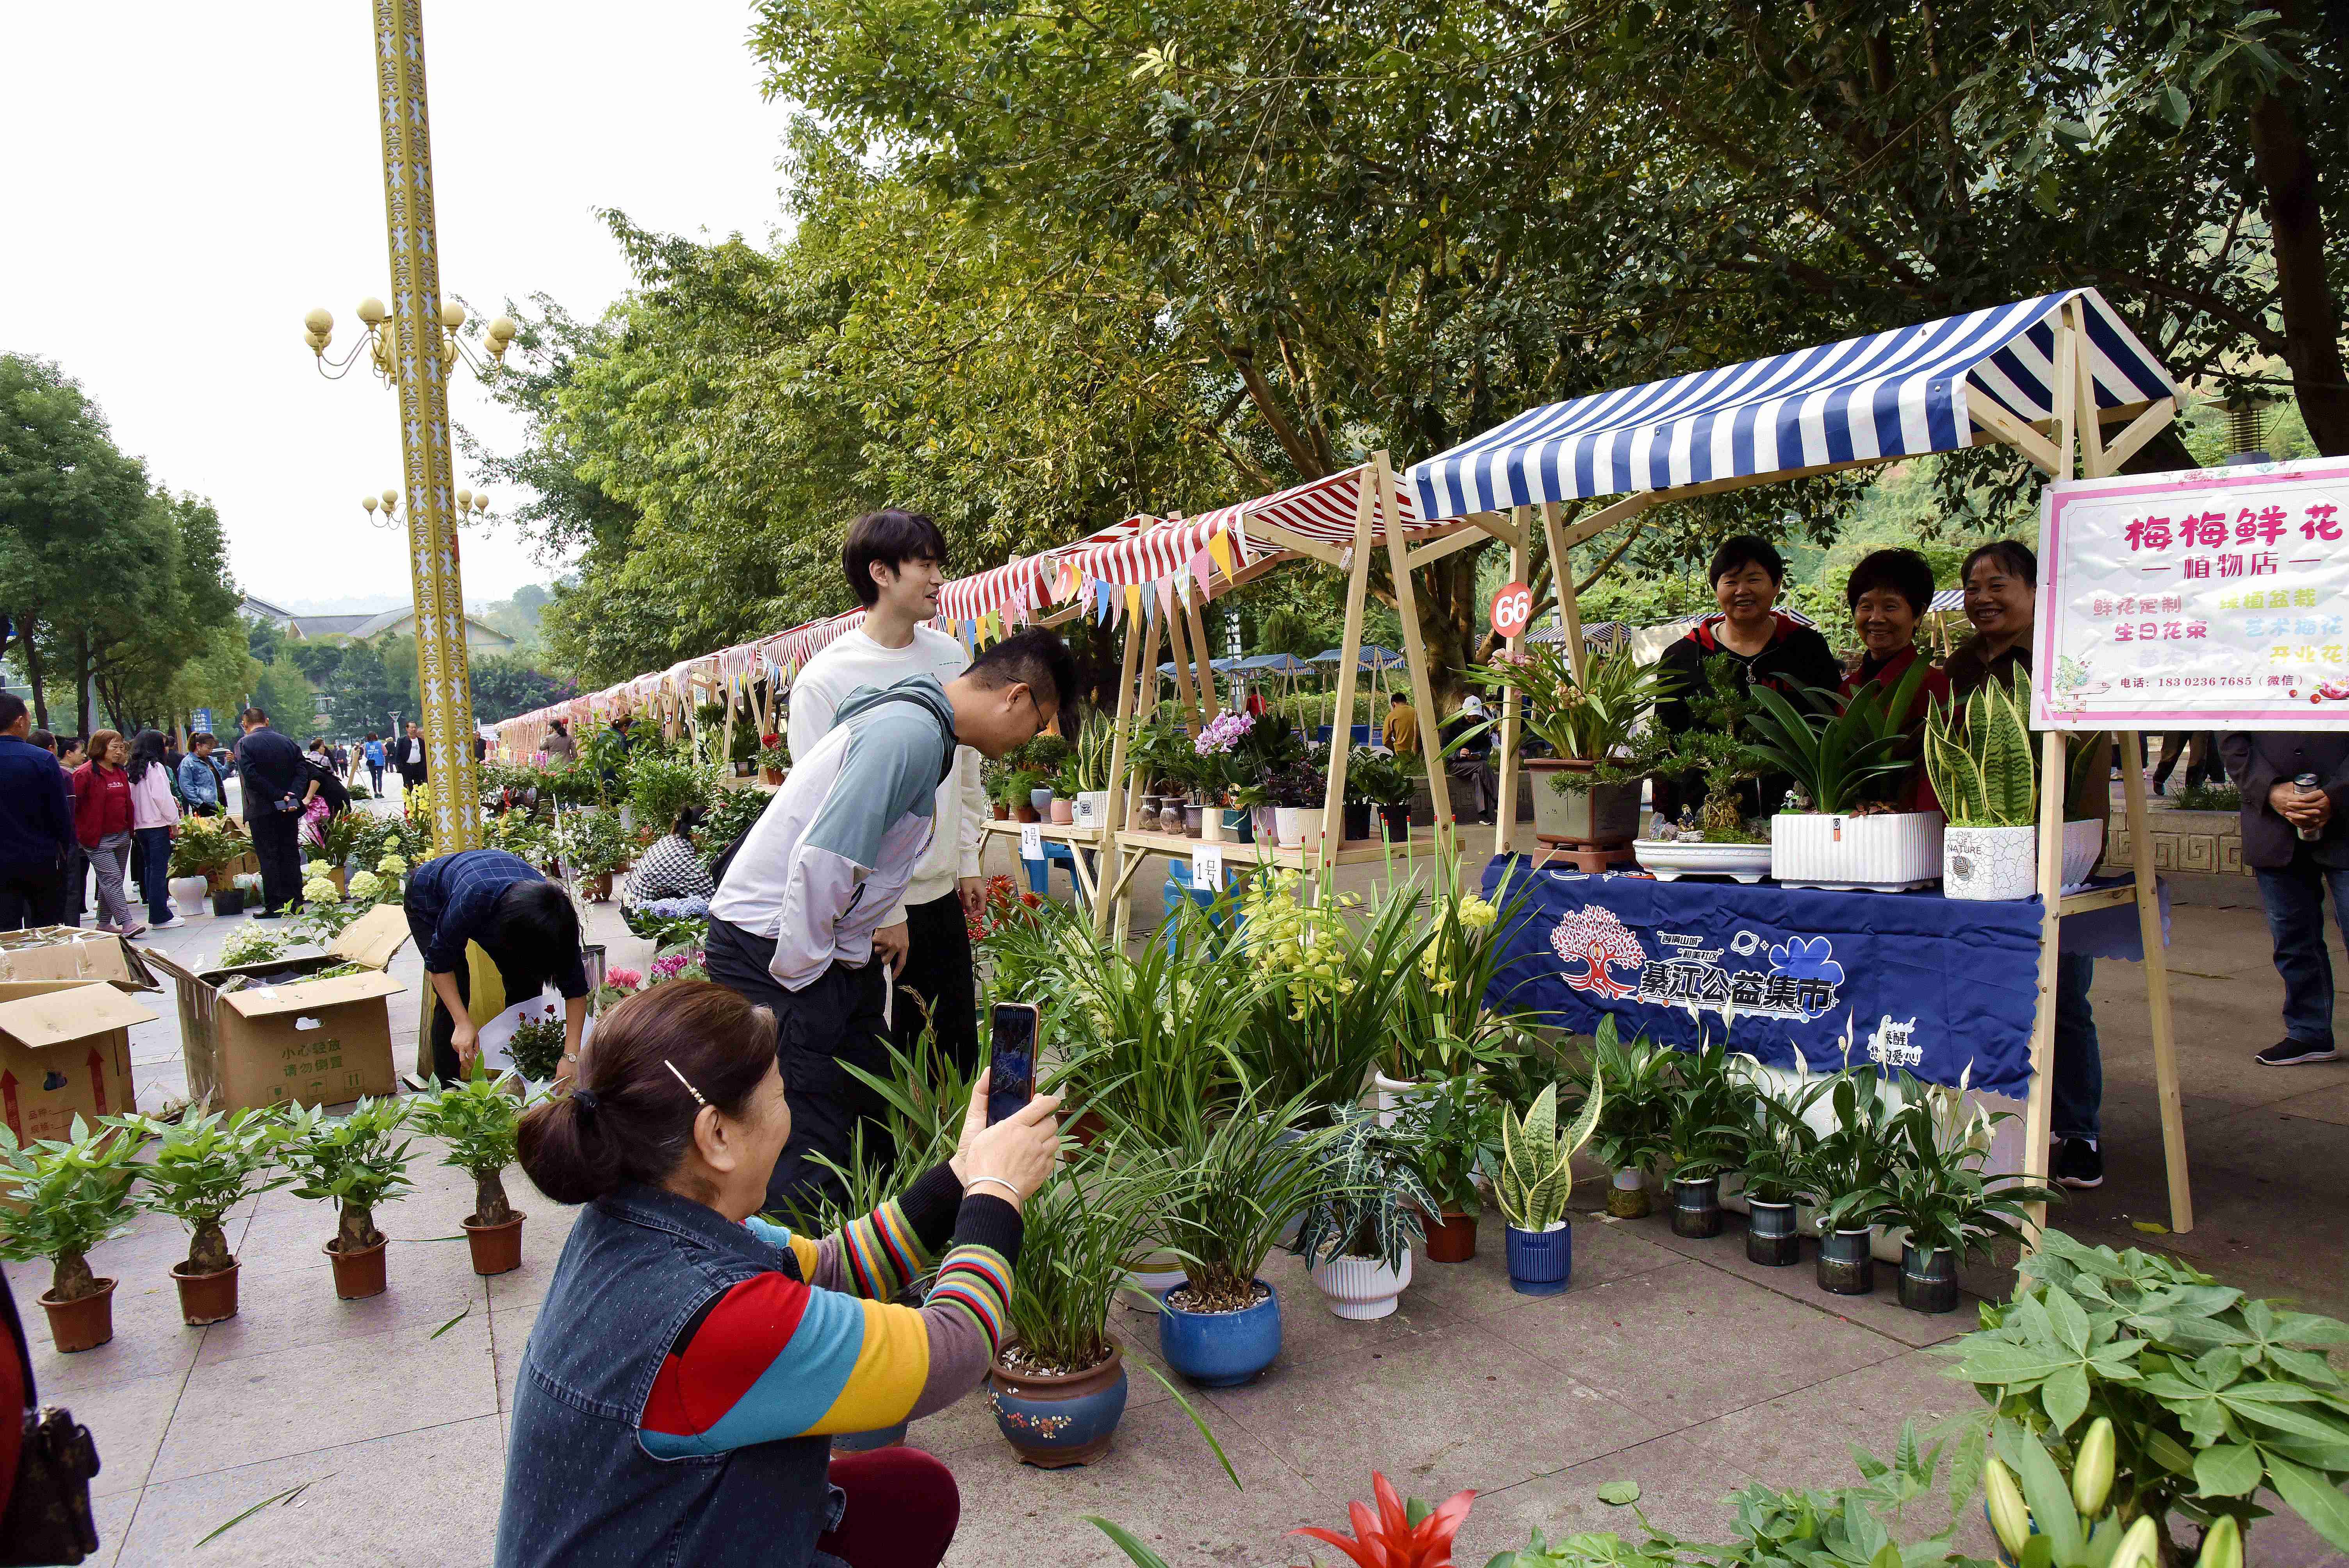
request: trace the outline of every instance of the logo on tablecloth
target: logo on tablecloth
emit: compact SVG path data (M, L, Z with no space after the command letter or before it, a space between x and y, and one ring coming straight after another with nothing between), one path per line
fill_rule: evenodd
M1666 1006L1689 1006L1719 1014L1733 1008L1738 1014L1806 1022L1833 1009L1845 975L1826 937L1794 937L1769 948L1770 969L1724 969L1715 961L1720 950L1705 953L1682 949L1660 960L1642 961L1638 980L1629 992L1643 1004Z
M1611 1000L1631 995L1637 986L1613 977L1609 967L1640 967L1646 959L1645 948L1611 911L1600 905L1586 905L1560 918L1549 936L1552 947L1569 965L1578 962L1585 966L1584 974L1564 973L1568 986Z
M1885 1013L1867 1048L1868 1057L1882 1066L1902 1068L1914 1068L1922 1062L1922 1047L1912 1042L1917 1018L1897 1022Z

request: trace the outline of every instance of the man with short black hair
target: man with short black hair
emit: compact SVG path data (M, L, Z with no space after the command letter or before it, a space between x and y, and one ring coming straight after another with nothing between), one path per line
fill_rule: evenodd
M885 688L919 675L949 683L971 663L961 641L921 624L936 616L945 561L944 539L929 518L887 510L860 518L851 526L843 554L851 586L869 612L862 624L843 634L804 665L793 680L787 737L793 758L811 756L833 727L837 711L857 690ZM936 789L934 834L896 908L881 923L874 944L896 968L892 1033L901 1047L912 1045L926 1016L939 1044L965 1071L976 1066L978 1049L972 955L966 921L981 908L980 859L988 805L977 754L968 746L957 748L951 770Z
M263 880L264 907L254 918L274 919L289 908L299 909L301 880L297 836L309 776L302 750L289 738L269 727L265 712L250 707L242 714L243 735L236 747L236 759L243 781L244 813Z
M838 707L832 727L809 752L795 752L792 770L725 870L712 903L704 954L710 978L777 1014L781 1066L792 1114L791 1138L769 1187L770 1206L811 1209L824 1191L839 1196L840 1183L812 1159L819 1153L846 1167L861 1119L867 1160L891 1158L879 1099L839 1065L844 1060L884 1078L887 951L878 933L894 915L935 834L953 828L936 821L939 788L953 775L958 745L995 758L1034 738L1076 688L1075 663L1057 634L1034 627L990 646L948 683L925 674L877 691L861 689Z
M12 694L0 693L0 931L56 923L61 920L64 897L62 869L66 846L74 841L74 820L64 775L53 755L30 741L30 717L24 701Z

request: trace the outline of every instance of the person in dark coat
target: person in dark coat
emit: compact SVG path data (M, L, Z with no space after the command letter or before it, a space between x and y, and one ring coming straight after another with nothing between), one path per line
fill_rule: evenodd
M303 811L313 786L302 750L288 738L270 727L266 713L250 707L242 713L243 735L236 746L236 764L243 781L243 810L263 879L264 907L254 918L271 919L301 905L301 871L297 839Z
M2220 748L2229 775L2241 790L2240 819L2243 861L2255 871L2273 944L2273 961L2284 985L2283 1038L2255 1055L2259 1064L2280 1067L2337 1060L2333 1036L2334 979L2323 933L2323 900L2329 892L2336 922L2349 939L2349 840L2342 808L2349 789L2349 735L2337 733L2230 732L2221 737ZM2313 777L2311 787L2296 781Z
M1782 555L1767 542L1751 534L1725 540L1712 557L1707 573L1722 614L1708 617L1662 653L1659 668L1682 694L1702 691L1706 681L1704 665L1724 654L1735 662L1746 690L1758 684L1794 697L1801 687L1835 692L1842 679L1843 668L1821 634L1775 610L1786 572ZM1741 813L1749 818L1775 812L1792 783L1786 776L1766 774L1740 786ZM1658 818L1669 820L1702 802L1702 780L1657 778L1653 799ZM1656 721L1676 733L1694 723L1684 697L1657 703Z
M65 897L64 867L67 847L76 841L74 815L64 774L52 752L29 741L30 717L24 701L11 694L0 693L0 931L61 923Z
M429 781L426 744L418 723L410 722L407 727L405 736L397 740L393 764L401 779L403 793Z

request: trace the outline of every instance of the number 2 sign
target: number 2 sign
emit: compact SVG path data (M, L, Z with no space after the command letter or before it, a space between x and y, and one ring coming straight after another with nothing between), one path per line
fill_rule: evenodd
M1492 599L1489 610L1490 624L1495 634L1506 639L1522 634L1532 617L1532 596L1529 587L1522 583L1512 582L1500 588Z

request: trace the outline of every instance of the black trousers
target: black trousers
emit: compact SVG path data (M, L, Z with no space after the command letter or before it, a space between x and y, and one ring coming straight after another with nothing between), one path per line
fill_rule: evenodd
M959 898L953 895L907 908L909 943L907 962L896 978L898 992L895 1001L890 1035L900 1048L909 1052L926 1021L933 1027L937 1043L963 1072L976 1068L979 1042L975 1003L975 979L972 951Z
M290 904L299 907L302 869L298 851L299 813L274 810L248 818L248 826L262 876L264 909L271 913L280 913Z
M812 1219L825 1200L844 1202L845 1185L817 1156L848 1169L861 1123L866 1164L881 1167L895 1158L882 1097L842 1067L844 1060L888 1081L887 1027L883 1016L885 966L875 962L858 968L837 963L796 993L781 986L769 969L775 944L713 917L705 944L705 962L711 979L773 1013L777 1021L778 1057L792 1121L790 1137L769 1182L767 1211Z
M461 1082L462 1068L453 1047L454 1016L434 995L432 1008L432 1022L429 1038L435 1075L444 1086ZM501 962L497 965L508 1008L538 995L545 988L543 981L512 973ZM470 962L460 961L451 972L460 999L470 1003ZM429 989L431 985L429 975L424 984Z
M0 866L0 930L13 930L61 923L64 906L65 884L62 868L57 865L13 864Z

